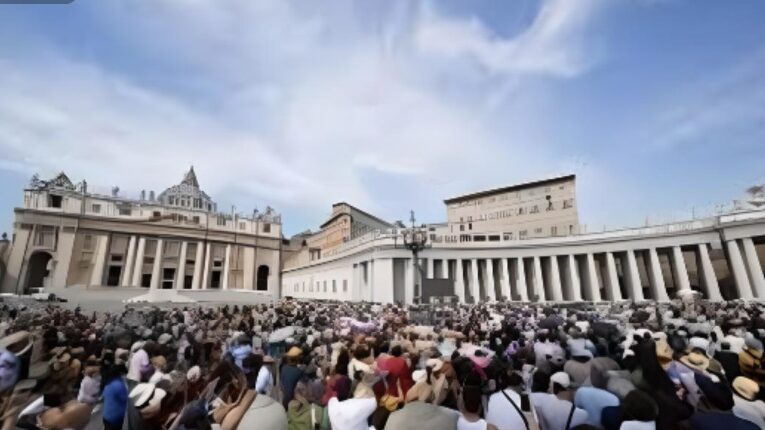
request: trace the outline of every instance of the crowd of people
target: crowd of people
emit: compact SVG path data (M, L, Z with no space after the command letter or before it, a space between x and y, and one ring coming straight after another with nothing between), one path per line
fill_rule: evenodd
M0 429L91 429L168 430L215 429L363 430L452 429L462 430L685 429L765 429L765 362L762 355L765 336L765 306L754 302L711 303L692 297L667 303L626 303L605 305L492 303L411 307L365 303L301 302L287 299L271 305L199 307L127 307L119 313L73 311L53 304L39 305L0 302Z

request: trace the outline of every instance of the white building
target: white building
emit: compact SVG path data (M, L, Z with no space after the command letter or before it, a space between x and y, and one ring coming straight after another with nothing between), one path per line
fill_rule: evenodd
M261 215L245 216L217 212L217 205L200 187L192 166L180 183L167 189L155 199L153 191L136 199L123 198L116 187L109 196L89 192L85 180L75 186L63 172L48 182L35 177L24 192L24 206L15 209L14 230L9 252L5 253L6 270L2 280L2 291L14 293L30 292L43 287L50 291L83 288L121 291L121 296L140 295L148 290L183 290L184 294L210 290L220 291L227 290L248 291L274 298L279 297L280 275L281 217L269 208Z
M683 291L697 290L712 300L743 299L765 299L765 278L762 267L765 250L765 210L743 211L677 223L585 234L578 231L573 189L566 189L565 184L573 185L574 177L555 178L565 186L556 197L552 192L555 185L543 181L522 186L520 190L513 187L446 200L448 223L428 226L429 242L420 255L426 279L448 279L445 295L457 296L463 302L506 300L542 302L549 301L608 301L653 299L664 301ZM413 303L418 294L415 290L415 269L411 252L403 247L401 229L385 228L350 239L335 247L331 254L312 259L285 259L282 275L282 294L302 298ZM557 203L562 215L540 209L541 219L522 217L515 223L489 218L486 213L510 210L518 217L518 208L541 204L537 201ZM548 228L535 236L508 233L513 229L529 229L523 224ZM522 192L541 191L525 203ZM574 226L563 233L551 229L555 225ZM507 199L498 203L496 195L508 195ZM518 202L509 202L519 190ZM474 227L459 228L471 222ZM512 204L515 208L497 207ZM476 235L487 237L476 241ZM470 239L460 238L469 233Z

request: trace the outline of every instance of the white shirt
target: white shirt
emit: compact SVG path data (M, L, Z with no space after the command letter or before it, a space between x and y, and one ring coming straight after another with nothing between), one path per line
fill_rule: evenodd
M256 378L256 384L255 388L258 394L269 394L272 380L270 371L264 364L259 370L258 374Z
M140 349L134 353L130 360L129 366L126 378L133 381L141 382L141 369L149 365L150 361L147 353L144 349Z
M734 400L734 406L732 410L735 416L753 423L757 425L761 429L765 429L765 403L759 400L749 401L739 396L734 394L733 398Z
M457 430L487 430L487 421L480 419L475 422L470 422L465 419L461 414L457 421Z
M566 430L566 424L573 404L569 401L563 400L552 394L544 393L531 393L529 396L530 400L536 411L539 425L541 430ZM571 421L570 428L586 423L588 414L584 409L576 408Z
M81 384L77 400L82 403L93 404L97 403L100 392L100 376L94 377L89 376L85 376L82 381Z
M489 397L486 416L486 421L491 424L495 425L500 430L525 429L525 427L523 419L501 391L493 394ZM513 401L520 410L521 407L521 397L518 393L511 389L505 389L504 391Z
M369 426L366 419L377 409L377 403L375 397L348 399L340 402L335 396L328 401L328 415L333 429L352 430L369 430Z

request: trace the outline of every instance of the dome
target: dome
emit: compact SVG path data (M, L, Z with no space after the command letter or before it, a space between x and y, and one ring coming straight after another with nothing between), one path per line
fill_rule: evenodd
M213 212L217 210L217 205L205 192L200 189L196 175L192 165L189 170L184 176L180 183L166 189L159 195L158 200L164 205Z

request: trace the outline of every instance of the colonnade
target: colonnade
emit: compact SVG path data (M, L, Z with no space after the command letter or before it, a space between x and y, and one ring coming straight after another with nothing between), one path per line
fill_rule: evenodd
M237 250L230 244L221 243L218 245L225 247L218 259L213 257L213 243L204 241L170 240L179 243L179 251L170 258L165 253L166 244L170 239L133 235L129 237L120 275L119 287L142 287L144 272L151 274L149 289L161 289L164 283L172 282L174 289L183 289L187 286L194 290L212 288L213 281L212 274L217 271L221 272L217 281L217 288L223 290L232 288L256 289L256 248L244 249L243 254L244 261L239 263L239 269L242 273L240 286L236 287L232 275L232 254ZM94 264L89 279L91 285L103 285L107 267L116 263L107 261L110 257L108 235L98 237L94 250ZM152 254L151 270L144 270L151 240L155 245ZM171 279L165 279L163 270L171 267L176 270ZM268 276L273 275L270 263L264 265L268 267ZM189 286L187 276L192 278ZM193 264L186 264L193 259Z
M452 258L443 251L430 255L426 252L423 260L426 278L453 279L454 294L462 302L507 300L522 301L589 301L650 300L666 301L676 294L692 290L685 253L695 254L698 286L706 298L719 302L723 298L710 254L710 243L697 243L692 245L640 248L609 251L522 256L481 258ZM765 278L752 237L722 241L728 265L734 278L737 298L750 299L765 299ZM410 302L414 294L407 291L405 301ZM469 254L461 250L452 250L448 253ZM667 280L675 287L668 292Z

